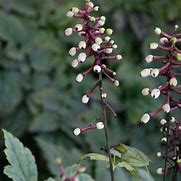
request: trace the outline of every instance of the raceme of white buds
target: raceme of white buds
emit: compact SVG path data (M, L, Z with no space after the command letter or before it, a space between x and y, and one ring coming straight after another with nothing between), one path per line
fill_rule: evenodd
M67 17L79 19L81 21L74 26L70 27L65 30L65 35L68 36L72 35L74 33L78 33L82 39L77 46L72 47L69 51L69 55L72 56L78 55L72 61L71 65L73 68L77 68L79 64L85 62L87 58L92 57L92 64L90 68L84 72L77 75L76 78L76 82L80 83L87 75L94 72L98 74L98 76L102 73L103 77L112 83L116 86L119 86L119 82L116 78L116 73L104 65L109 61L112 62L117 61L122 59L122 55L118 54L119 55L112 55L113 51L118 47L115 43L110 37L113 33L113 30L110 28L105 28L103 27L106 21L106 16L93 16L92 13L99 10L99 7L94 5L94 3L90 1L86 1L82 10L76 7L71 8L67 13ZM81 98L83 103L88 103L90 96L85 96ZM92 94L95 88L91 88L86 95ZM96 88L99 86L98 83Z
M155 88L146 88L142 90L142 95L146 96L150 94L155 100L161 96L166 98L164 102L156 111L148 113L151 117L155 117L159 112L171 113L176 110L181 108L181 102L179 98L178 97L180 96L181 92L181 86L179 80L179 79L181 75L180 71L181 65L180 59L181 61L181 52L179 44L181 42L180 33L176 31L178 30L178 26L176 24L174 32L170 35L160 29L162 28L156 27L154 31L155 31L156 35L159 35L159 40L158 44L157 42L150 43L150 49L154 50L158 48L159 52L164 52L160 55L154 55L153 52L145 57L145 61L150 64L150 63L155 64L153 63L157 62L157 66L159 62L161 66L158 68L147 68L143 69L140 73L141 77L163 77L166 79L161 79L163 83L157 87ZM141 122L147 122L145 121L141 120L143 121Z
M74 57L71 63L71 67L75 68L79 67L82 63L88 62L85 60L89 60L90 67L86 70L82 72L77 74L75 79L77 83L84 81L89 74L94 74L97 78L96 84L94 83L92 87L82 96L81 101L85 104L89 103L90 99L93 95L95 89L99 89L100 95L100 99L103 104L116 118L116 114L114 110L111 106L106 100L107 96L104 89L103 84L103 80L108 81L114 85L119 87L119 82L116 76L116 72L110 69L106 64L109 64L109 62L116 62L122 59L122 55L118 54L113 54L113 51L118 48L117 44L112 40L111 35L113 34L113 30L110 28L104 28L106 21L106 16L95 16L95 11L99 11L99 6L95 6L93 2L86 0L84 7L80 9L76 7L71 8L67 13L67 17L72 18L79 20L79 22L71 27L65 29L65 35L68 36L72 35L75 33L77 33L81 39L74 47L70 48L69 53L70 56ZM90 125L85 128L76 128L73 132L76 136L88 129L94 129L92 128L103 129L105 125L101 122L94 125Z

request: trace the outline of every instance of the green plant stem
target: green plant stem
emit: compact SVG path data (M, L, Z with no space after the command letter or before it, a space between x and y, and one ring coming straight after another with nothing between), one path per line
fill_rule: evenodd
M107 120L106 109L104 101L104 98L102 98L103 89L102 84L102 73L100 73L99 76L99 82L100 80L99 87L101 100L102 112L102 118L104 125L104 130L106 142L107 152L109 157L110 171L111 177L111 181L114 181L114 176L113 163L110 150L109 132L108 127Z
M169 112L166 116L167 123L166 130L167 128L166 134L166 138L168 143L169 136L170 121L170 116ZM167 175L167 159L165 159L164 170L164 172L163 181L166 181ZM168 154L168 144L167 143L165 152L166 154L166 158Z
M107 117L105 107L103 109L104 119L103 117L104 121L103 119L104 124L105 138L106 138L107 150L109 158L110 168L111 177L111 181L114 181L114 174L113 167L113 163L110 150L110 147L109 134L107 122Z

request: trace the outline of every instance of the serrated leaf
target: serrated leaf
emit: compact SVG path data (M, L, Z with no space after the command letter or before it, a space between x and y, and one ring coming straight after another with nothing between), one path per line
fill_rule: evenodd
M4 152L5 152L6 156L7 159L10 164L4 168L4 173L10 178L14 181L37 181L37 168L34 157L29 149L23 146L23 145L20 141L7 131L3 130L4 133L5 143L6 148Z
M86 154L79 159L82 160L86 160L84 159L89 158L91 160L104 161L105 161L109 162L109 158L106 156L101 154L93 153L89 153L87 154Z

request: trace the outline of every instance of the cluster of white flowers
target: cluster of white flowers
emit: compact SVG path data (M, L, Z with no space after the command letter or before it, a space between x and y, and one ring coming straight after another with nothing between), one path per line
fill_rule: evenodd
M71 8L67 13L67 17L75 17L81 19L82 21L81 23L77 24L73 27L70 27L65 30L65 36L69 36L76 32L84 39L79 42L77 46L72 47L69 51L69 55L73 57L77 55L77 57L72 60L71 65L74 68L78 67L80 63L84 63L88 57L94 56L94 61L91 66L87 71L83 73L79 73L76 77L76 82L78 83L82 82L85 76L92 72L99 74L105 72L105 76L116 86L119 86L119 81L115 77L116 73L107 68L104 63L104 60L121 60L123 55L111 55L114 49L117 49L117 44L112 40L110 36L113 32L113 30L109 28L106 29L103 27L106 21L106 16L95 17L90 14L94 11L98 11L100 6L95 6L94 3L89 0L86 0L84 7L82 10L76 7ZM82 96L82 103L88 103L90 98L91 94L87 94ZM113 79L108 74L112 72ZM91 22L91 27L87 25Z
M160 39L159 43L156 42L150 43L150 49L152 50L159 49L162 51L167 52L167 55L156 56L151 54L150 54L145 57L145 61L146 63L150 63L154 61L160 61L163 65L163 67L159 68L147 68L143 69L140 73L141 77L147 77L151 76L152 77L165 76L167 80L163 85L156 88L150 89L152 88L144 88L142 91L142 95L147 96L149 95L155 99L159 98L161 94L162 95L166 96L166 100L162 107L158 109L158 110L151 114L149 113L144 114L142 118L141 117L141 122L146 123L149 121L150 117L155 116L158 112L162 111L166 113L171 113L172 109L170 105L170 97L169 93L165 93L169 91L171 92L175 91L177 93L173 88L176 88L178 85L178 81L176 77L177 74L174 74L174 68L178 66L174 66L175 65L177 65L177 62L181 56L176 47L174 50L175 44L177 41L176 35L169 35L161 30L160 28L156 27L154 31L155 31L156 35L160 35ZM176 24L175 28L175 32L176 31L178 27Z

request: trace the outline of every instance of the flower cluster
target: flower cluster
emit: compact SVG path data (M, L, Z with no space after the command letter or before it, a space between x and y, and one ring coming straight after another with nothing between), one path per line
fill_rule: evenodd
M141 93L145 96L150 95L155 99L161 96L165 97L165 100L162 106L157 109L156 111L144 114L141 119L141 122L146 123L150 120L151 117L155 117L161 111L166 113L167 118L160 121L160 131L164 133L164 137L161 139L161 143L164 148L164 152L158 152L156 157L161 157L165 160L165 164L164 168L158 168L157 171L158 174L164 174L164 179L168 171L172 171L172 180L176 180L178 172L181 172L181 120L176 120L172 113L176 110L180 110L181 106L181 84L179 83L181 74L181 51L179 48L179 42L181 42L181 33L178 33L178 27L179 26L175 25L175 31L170 35L164 32L159 28L155 28L155 33L160 36L160 43L154 43L156 42L150 44L150 49L159 49L163 54L158 56L154 55L148 55L145 59L146 63L157 62L161 62L163 67L157 68L147 68L141 71L141 76L146 77L150 76L155 77L160 76L165 77L165 82L161 86L152 89L148 88L144 88Z
M179 78L181 75L180 68L181 70L181 51L179 48L178 44L181 40L179 37L181 37L181 33L177 33L178 26L176 24L175 29L175 30L172 35L170 35L164 32L159 28L155 28L155 33L161 37L159 43L154 42L150 44L150 49L157 49L163 52L163 54L158 56L154 55L148 55L145 59L146 63L156 62L160 61L161 62L163 66L159 68L147 68L142 70L140 74L142 77L146 77L150 76L155 77L161 76L167 78L165 79L166 81L162 85L152 89L148 88L144 88L141 93L145 96L149 95L155 99L156 99L161 96L161 95L165 97L165 101L162 106L157 109L156 111L144 114L141 119L141 122L146 123L150 120L151 117L155 117L158 113L162 111L166 113L171 113L175 110L181 108L181 100L177 98L181 93L181 85L179 82Z
M117 49L118 46L115 44L114 40L112 40L110 36L113 32L113 30L109 28L105 29L103 26L106 20L105 16L93 16L92 13L99 10L99 6L95 6L90 0L86 0L86 1L82 10L76 7L71 8L71 10L67 12L67 16L76 18L81 20L81 22L73 27L67 28L65 31L65 35L68 36L72 35L72 33L78 33L82 39L76 47L72 47L69 51L69 55L73 57L76 56L76 58L71 62L72 67L76 68L81 64L87 61L92 61L92 63L88 70L78 74L76 77L76 82L79 83L83 81L83 79L91 73L93 73L98 76L98 80L87 93L82 96L82 103L88 103L95 89L99 87L100 96L101 100L106 108L107 108L112 112L115 117L116 115L114 110L111 106L106 100L107 95L102 85L103 78L105 78L116 86L119 86L119 82L116 77L116 72L115 72L106 66L106 62L111 61L117 61L122 59L122 55L112 55L114 49ZM101 124L101 128L104 128L100 122L94 125L90 125L85 128L78 128L74 130L74 135L78 135L86 130L94 129L100 127L96 125ZM91 58L88 60L86 59Z

